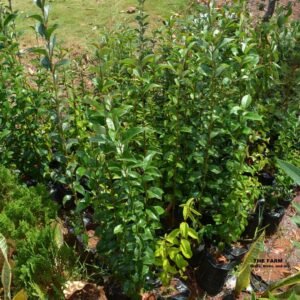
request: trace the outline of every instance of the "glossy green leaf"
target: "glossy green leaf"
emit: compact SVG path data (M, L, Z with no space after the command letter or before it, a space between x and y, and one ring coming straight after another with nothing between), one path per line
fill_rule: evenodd
M4 28L5 27L9 25L9 23L13 22L16 18L17 16L17 14L13 13L11 14L9 14L5 19L3 23Z
M42 57L41 61L41 65L48 70L52 69L51 68L51 63L48 57L49 56L46 56Z
M177 238L180 232L180 230L179 229L175 229L173 230L167 235L166 239L169 243L174 244L178 244L178 240Z
M190 243L189 241L185 239L181 239L180 245L180 249L182 253L184 256L185 257L189 259L192 257L192 252L191 248Z
M169 257L174 261L175 261L175 256L180 252L178 248L176 247L170 247L169 249L168 247L168 251L167 249Z
M188 223L184 222L181 222L180 226L180 230L181 236L185 239L187 239L188 235L188 231L189 227Z
M216 76L220 76L225 70L229 68L229 65L227 64L222 64L217 68L216 72Z
M218 48L222 48L226 46L228 44L234 41L234 38L224 38L218 47Z
M45 38L48 40L50 40L51 36L52 36L54 31L58 28L58 25L57 24L53 24L53 25L48 27L47 30L44 31Z
M62 202L63 202L63 206L64 205L69 201L72 200L72 195L65 195Z
M255 54L249 54L251 55L247 55L244 59L244 61L243 59L244 64L248 64L257 65L259 62L259 55Z
M43 8L44 4L44 0L33 0L36 5L41 9Z
M129 129L123 134L123 141L124 143L128 143L132 141L133 138L142 133L145 131L144 128L140 127L133 127Z
M185 221L188 219L190 212L189 207L187 206L183 206L183 217Z
M116 130L115 125L112 119L111 118L107 118L106 121L107 126L109 130L115 131Z
M41 37L45 37L46 33L46 29L43 23L39 22L40 23L37 23L35 27L36 33L40 35Z
M262 116L255 112L248 112L244 114L244 118L248 120L257 121L262 121Z
M153 199L153 198L161 200L162 199L163 191L163 190L157 187L152 187L147 190L147 194L149 198L149 199Z
M148 240L152 241L154 238L152 233L150 229L149 228L145 228L145 230L143 234L142 233L143 239L144 240Z
M151 210L150 209L146 209L146 213L150 219L155 221L159 221L159 217Z
M242 98L241 102L241 106L245 109L249 107L252 101L252 97L250 95L246 95Z
M199 237L196 231L192 228L188 228L188 236L189 236L194 239L197 240L199 240Z
M177 253L175 256L174 260L176 264L179 269L185 269L188 265L188 263L183 257L180 253Z
M156 212L158 215L162 215L166 212L165 211L161 206L154 206L153 208Z
M124 225L120 224L116 226L113 231L115 235L116 234L119 234L123 232L123 226Z
M33 15L31 15L27 18L31 18L34 19L40 23L43 23L43 19L41 15L35 14Z
M85 175L86 175L87 171L86 168L82 167L80 167L76 170L76 174L81 177Z

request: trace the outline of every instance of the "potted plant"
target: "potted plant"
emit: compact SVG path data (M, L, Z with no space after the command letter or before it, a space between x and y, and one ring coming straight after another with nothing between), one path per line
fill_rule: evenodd
M198 249L198 266L195 270L195 276L198 286L208 293L209 295L214 296L218 294L222 289L225 283L227 277L230 271L237 265L238 261L230 255L224 254L220 252L217 248L213 247L208 248L203 246Z
M262 193L263 197L265 200L265 205L263 215L263 219L262 226L267 228L266 229L266 235L270 235L274 234L277 230L278 226L281 221L283 217L285 212L285 208L279 204L280 194L279 190L271 186L265 186Z
M242 235L242 237L246 238L251 240L255 238L259 229L262 227L264 209L265 203L265 199L261 198L263 199L258 200L255 205L254 210L249 213L247 221L248 221L246 228Z

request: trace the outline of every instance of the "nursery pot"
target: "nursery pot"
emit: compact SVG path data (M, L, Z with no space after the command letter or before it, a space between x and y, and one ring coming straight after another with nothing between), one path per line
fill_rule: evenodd
M201 262L204 258L205 254L205 244L201 244L201 245L197 247L197 248L193 250L193 254L191 259L189 261L189 265L194 268L197 268Z
M265 172L258 174L258 180L262 185L269 186L273 185L275 182L275 177L272 175L266 172Z
M290 204L291 204L293 199L291 198L293 197L286 197L288 198L283 198L278 201L278 204L283 207L286 208L288 208Z
M242 235L244 237L249 239L253 239L255 234L256 228L258 227L259 223L259 213L257 212L253 213L251 213L248 217L248 223L246 228Z
M248 239L253 239L255 235L256 230L262 222L263 221L259 219L261 218L262 219L263 218L263 214L265 201L264 199L259 199L256 206L255 212L250 213L248 217L248 223L246 228L242 235L242 237L244 237Z
M225 249L224 253L226 254L227 258L228 258L232 261L235 261L237 265L238 264L240 263L245 255L248 251L248 248L244 247L238 248L240 247L234 247L226 249Z
M255 292L261 292L259 293L265 292L268 287L268 283L265 282L260 276L255 274L251 272L250 281L251 286Z
M277 230L278 226L281 221L283 217L285 212L285 208L282 206L278 206L271 210L266 210L264 213L263 223L263 227L266 227L266 235L270 235L274 234Z
M220 264L215 262L215 261L211 254L204 250L206 255L203 255L202 259L199 266L195 271L195 275L198 286L209 294L209 295L214 296L221 292L229 272L232 270L236 263L231 261L228 263Z

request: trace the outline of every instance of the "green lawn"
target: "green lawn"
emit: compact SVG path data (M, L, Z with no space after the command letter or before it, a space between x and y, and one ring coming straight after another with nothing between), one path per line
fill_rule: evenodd
M130 15L125 12L128 7L133 6L137 6L137 0L50 0L51 8L50 21L60 24L57 32L59 40L67 46L76 45L87 47L89 43L95 41L101 30L105 27L110 28L121 22L133 22L134 15ZM160 23L162 19L175 12L182 12L187 6L188 0L147 0L145 6L146 10L150 17L151 26L156 26ZM33 30L27 27L34 24L34 20L29 20L25 17L38 11L37 10L32 0L12 0L14 8L18 10L20 14L17 22L17 26L23 33L23 43L26 44L30 43L33 35L29 33Z

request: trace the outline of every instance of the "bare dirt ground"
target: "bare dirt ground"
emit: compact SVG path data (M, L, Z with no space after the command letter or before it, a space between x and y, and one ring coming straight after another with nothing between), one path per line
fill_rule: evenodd
M264 14L267 8L269 0L248 0L249 4L248 3L251 12L255 15L261 18ZM299 19L300 17L300 1L296 0L278 0L277 7L278 5L287 6L289 2L291 3L293 11L292 16L295 19Z
M300 240L300 230L297 225L292 222L291 217L295 215L295 210L291 205L287 210L283 219L276 234L270 238L266 240L265 245L265 252L261 254L260 259L262 259L266 266L267 267L262 267L254 268L253 271L256 274L262 277L263 281L270 282L276 281L294 273L300 270L300 249L293 246L293 242L297 241L298 243ZM300 196L297 196L293 201L300 203ZM272 263L265 263L270 262Z
M264 250L258 258L257 264L253 267L252 272L256 275L260 276L262 280L268 284L287 277L288 276L300 271L300 249L294 246L293 242L300 242L300 230L295 223L292 222L292 218L297 213L291 204L288 209L287 209L276 234L270 237L265 239ZM224 296L224 292L221 292L220 294L214 297L207 297L206 300L222 300ZM250 294L244 292L240 295L239 300L250 299ZM294 202L300 203L300 194L298 191L298 194L293 201Z
M262 18L265 13L267 9L269 0L248 0L247 3L248 3L248 7L252 15L259 17L257 18ZM291 3L293 11L292 16L293 19L299 19L300 17L300 1L298 0L277 0L278 2L275 7L282 6L287 6L289 2ZM221 6L225 4L229 4L233 2L232 0L216 0L217 6ZM210 1L206 0L195 0L196 2L201 3L207 3Z

